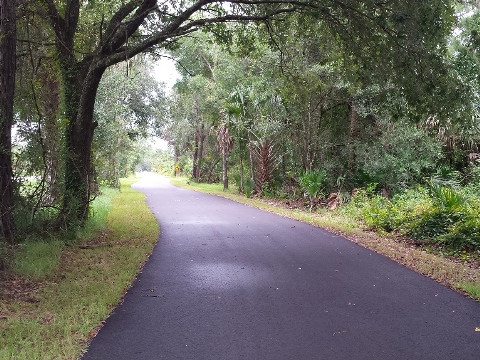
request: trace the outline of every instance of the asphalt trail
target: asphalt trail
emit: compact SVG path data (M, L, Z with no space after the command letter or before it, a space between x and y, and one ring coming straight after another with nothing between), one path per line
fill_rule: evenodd
M474 330L480 326L480 304L453 291L384 257L324 230L217 197L173 187L167 181L157 177L142 180L133 186L146 194L148 203L161 225L161 236L149 261L120 306L114 311L90 346L83 360L135 359L231 360L390 359L453 359L457 360L480 359L480 332Z

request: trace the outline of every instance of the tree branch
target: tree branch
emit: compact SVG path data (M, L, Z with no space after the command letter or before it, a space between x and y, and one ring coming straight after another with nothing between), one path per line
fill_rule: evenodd
M78 19L79 21L80 5L79 0L68 0L66 5L65 12L65 16L67 36L69 38L73 38L74 35L77 29Z
M65 30L66 26L65 20L61 17L53 1L54 0L42 0L46 6L48 17L58 39L62 38L62 34Z
M128 17L132 12L144 2L144 0L133 0L123 5L112 17L106 29L105 34L105 39L102 43L102 48L108 51L107 46L116 33L118 29L122 24L122 21Z
M286 9L279 9L265 15L232 15L232 14L223 16L193 20L183 25L176 23L174 27L167 27L162 31L149 37L140 43L130 47L119 48L116 53L114 53L101 60L101 66L110 66L124 60L125 56L130 58L143 52L149 48L153 47L173 38L178 38L196 31L201 27L210 24L230 22L263 21L280 14L298 11L298 9L293 7ZM186 21L190 17L184 17Z

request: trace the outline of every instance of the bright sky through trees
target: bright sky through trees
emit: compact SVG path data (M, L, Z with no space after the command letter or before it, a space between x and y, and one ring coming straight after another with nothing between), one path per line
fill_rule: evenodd
M178 72L175 67L175 61L172 59L167 57L163 57L155 62L155 66L153 70L155 78L157 81L165 83L166 87L166 93L169 94L173 85L174 85L176 81L180 78L180 74Z

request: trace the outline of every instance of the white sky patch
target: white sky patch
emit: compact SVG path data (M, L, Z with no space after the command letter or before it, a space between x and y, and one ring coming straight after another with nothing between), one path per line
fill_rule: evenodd
M176 69L174 60L168 57L163 57L158 60L154 62L153 75L156 81L161 82L165 84L165 92L168 97L171 93L172 89L175 84L181 77L180 73ZM153 137L149 139L150 145L155 149L161 149L167 151L169 150L168 142L163 139L157 137Z
M162 57L160 60L156 61L153 70L155 79L166 84L166 93L169 94L172 88L176 81L180 79L180 73L176 70L175 66L175 62L172 58Z
M165 151L166 151L169 149L168 142L165 140L160 138L154 137L156 138L152 138L152 147L155 149L161 149Z

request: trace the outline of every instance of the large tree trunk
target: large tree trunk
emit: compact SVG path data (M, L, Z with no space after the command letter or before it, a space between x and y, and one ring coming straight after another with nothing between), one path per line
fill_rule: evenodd
M16 0L0 0L0 239L6 243L13 244L14 240L13 195L13 177L11 147L11 131L13 120L13 108L16 65L16 49L15 45L16 39L16 19L15 14L16 4Z
M99 83L106 68L96 68L92 65L87 68L77 64L69 65L62 69L63 77L65 112L68 123L66 131L65 178L65 191L62 211L60 219L63 226L81 225L88 217L89 204L91 199L90 188L92 172L91 159L91 148L94 130L97 125L93 120L94 103ZM81 94L77 89L82 89Z

